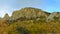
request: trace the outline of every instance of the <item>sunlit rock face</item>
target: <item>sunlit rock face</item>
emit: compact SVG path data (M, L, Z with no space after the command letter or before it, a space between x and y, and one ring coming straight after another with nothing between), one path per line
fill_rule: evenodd
M34 18L41 17L41 16L46 18L47 17L47 13L44 11L40 9L29 7L25 7L27 8L23 8L20 10L14 11L12 15L12 18L15 19L23 17L24 19L24 17L28 19Z
M60 12L54 12L52 13L48 16L47 21L50 20L59 20L60 22Z

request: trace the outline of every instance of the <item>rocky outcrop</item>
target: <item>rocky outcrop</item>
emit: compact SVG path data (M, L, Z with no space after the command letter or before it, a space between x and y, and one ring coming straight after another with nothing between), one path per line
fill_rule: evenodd
M29 7L25 7L27 8L23 8L20 10L14 11L12 15L12 18L15 19L23 17L24 19L24 17L28 19L40 17L38 18L43 17L45 17L46 18L48 14L49 13L47 13L40 9Z
M52 13L48 16L47 21L50 20L56 20L56 19L60 21L60 12L54 12Z
M5 20L9 20L10 18L11 17L7 14L9 13L6 13L3 18Z

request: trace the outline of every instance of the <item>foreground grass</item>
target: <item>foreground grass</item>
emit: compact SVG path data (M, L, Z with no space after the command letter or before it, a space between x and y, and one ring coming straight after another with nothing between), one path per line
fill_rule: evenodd
M9 25L8 25L6 21L1 21L0 23L3 23L1 24L0 24L1 28L0 26L0 34L60 34L60 25L59 21L51 21L47 23L48 22L42 21L38 21L28 20L22 21L18 20L18 21L13 23Z

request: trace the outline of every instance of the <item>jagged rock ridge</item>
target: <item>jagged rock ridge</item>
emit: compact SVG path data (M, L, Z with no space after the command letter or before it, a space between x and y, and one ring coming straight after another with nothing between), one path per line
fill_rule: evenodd
M12 18L16 19L21 17L25 17L29 19L34 18L41 17L45 17L46 18L48 14L48 13L43 11L43 10L35 8L29 7L25 8L24 8L20 10L14 11L12 15Z
M12 21L15 20L16 21L18 19L24 19L22 20L27 19L37 19L35 18L40 19L42 20L44 17L46 21L50 20L54 20L55 17L58 17L58 20L60 20L60 12L56 12L50 13L47 12L37 8L27 7L25 8L20 9L22 10L18 10L13 12L11 17L10 18L8 14L5 14L4 19L6 20L7 19Z

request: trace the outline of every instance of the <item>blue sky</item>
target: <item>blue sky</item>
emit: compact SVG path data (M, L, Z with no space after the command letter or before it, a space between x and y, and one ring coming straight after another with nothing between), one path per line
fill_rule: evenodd
M59 13L60 9L60 0L0 0L0 17L3 17L5 13L8 13L11 17L12 12L16 10L18 10L25 7L33 7L41 9L48 12L57 12L58 11Z

